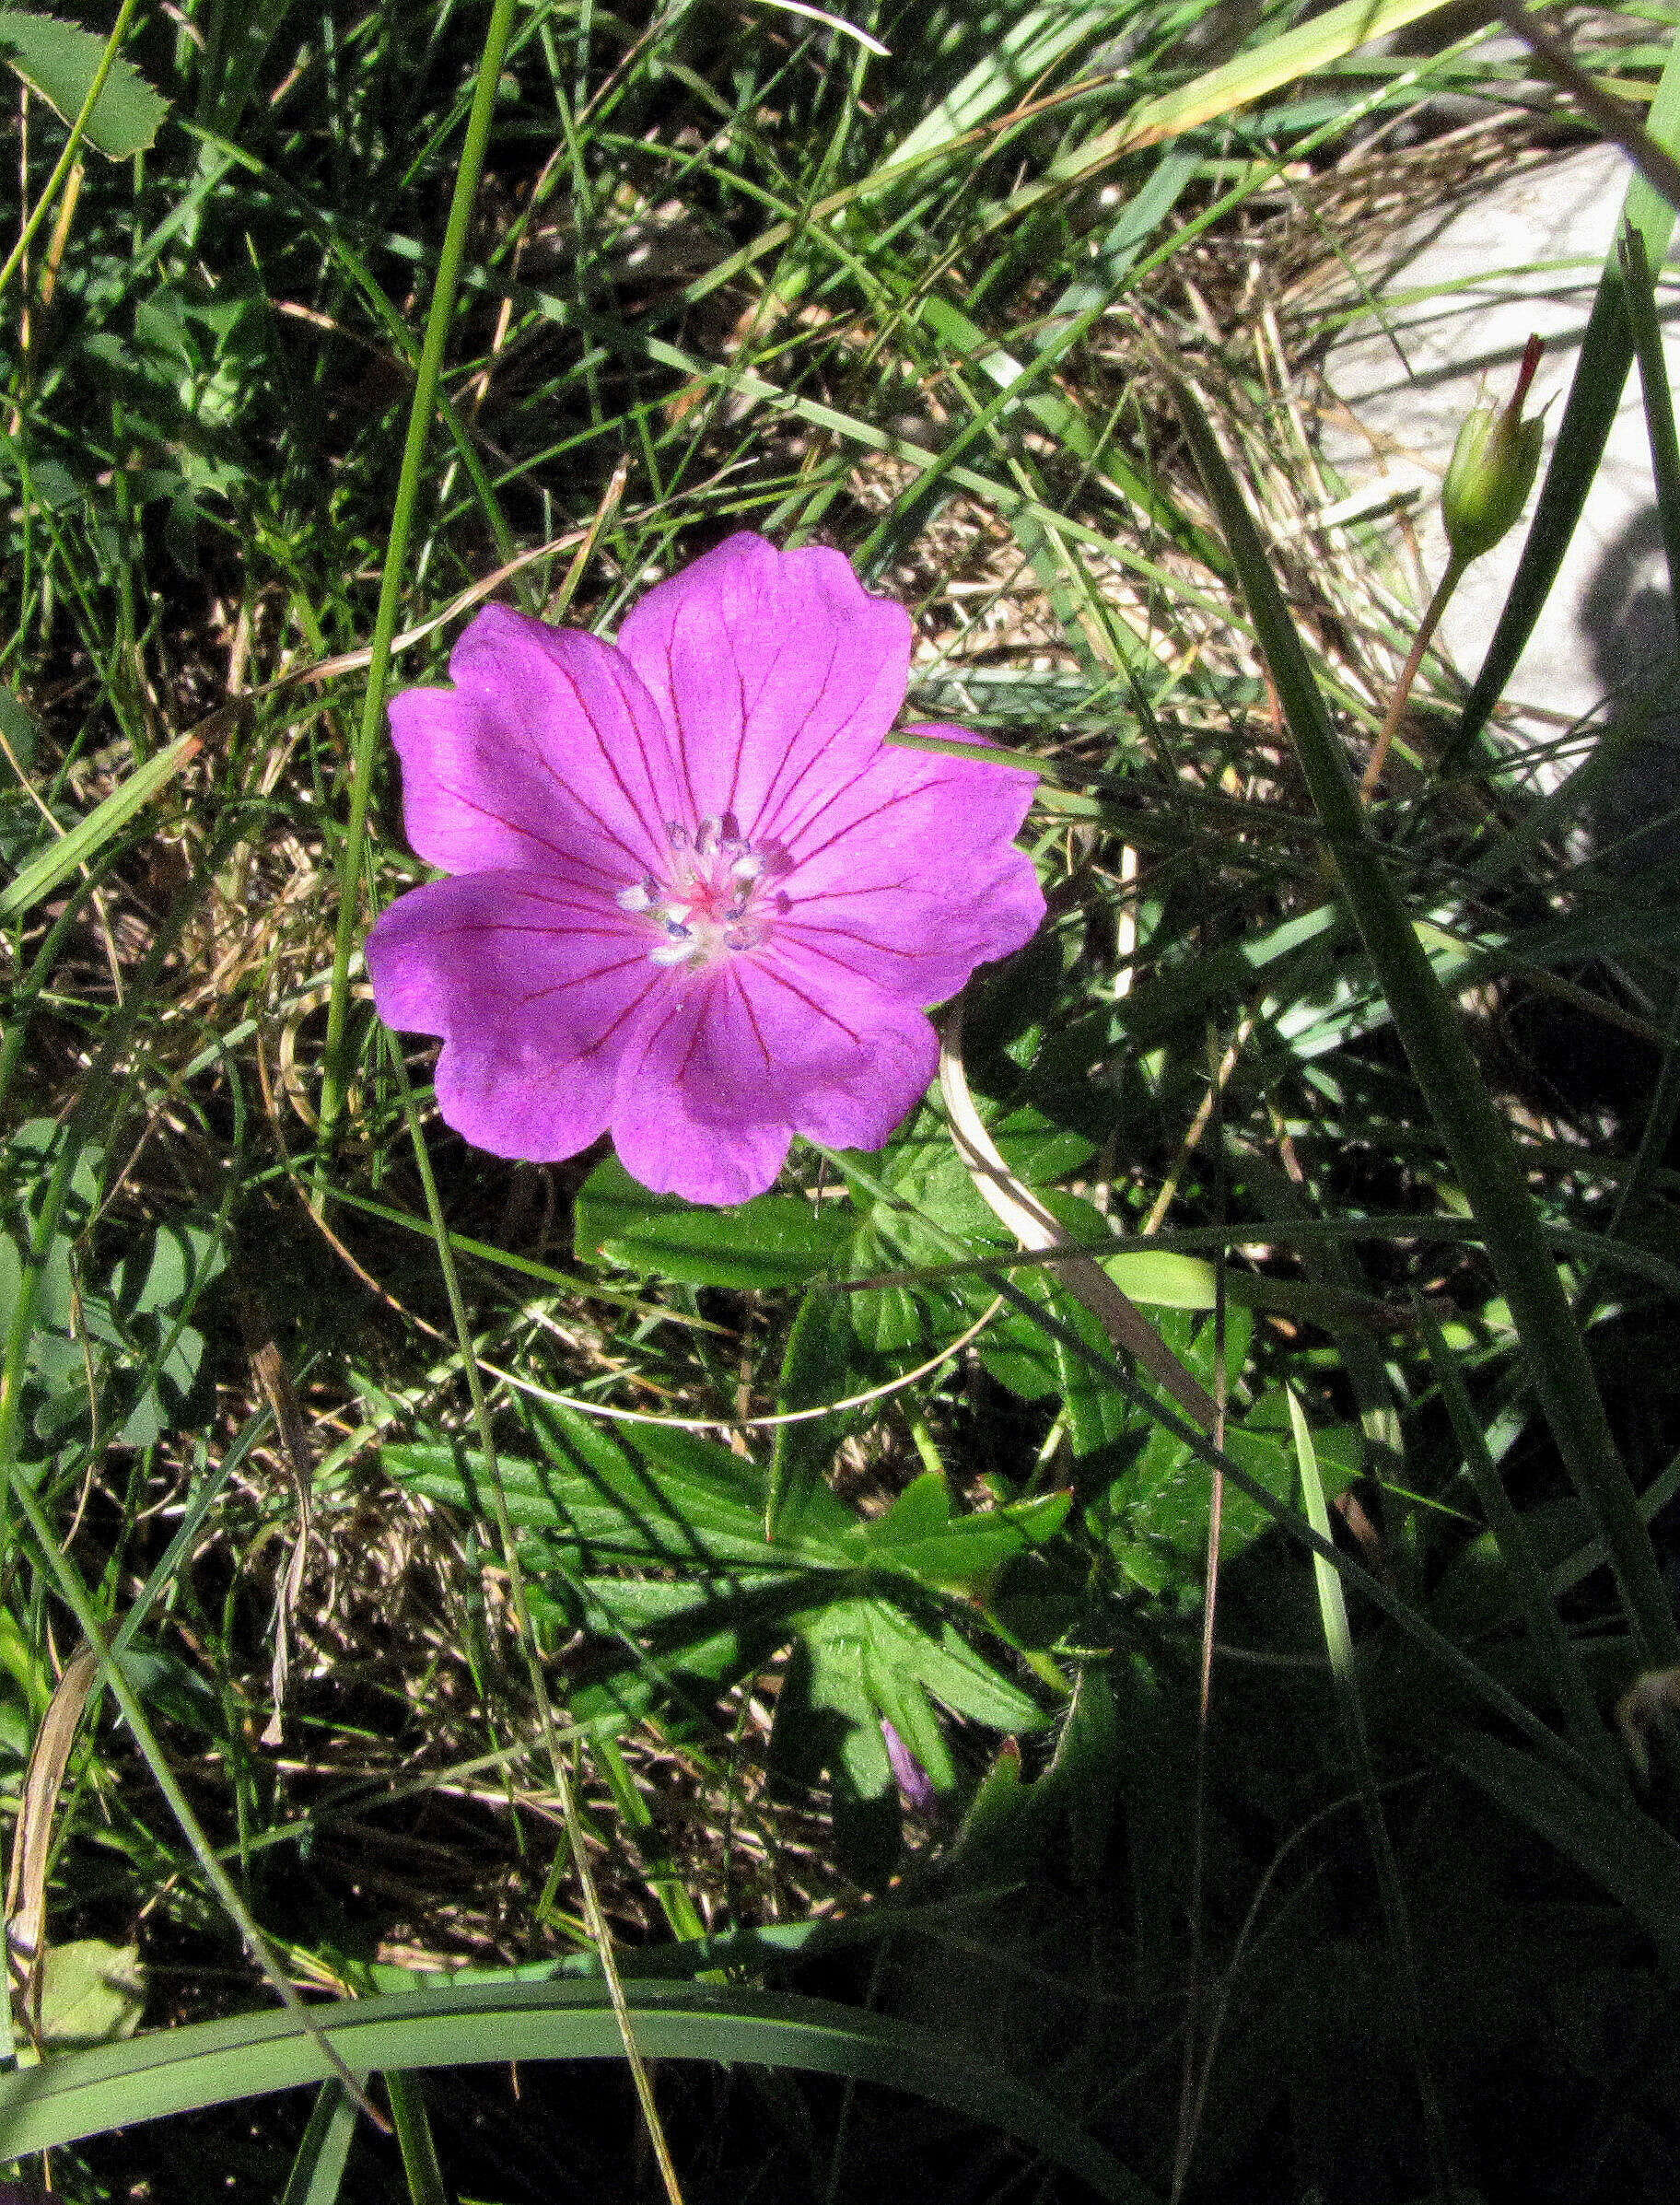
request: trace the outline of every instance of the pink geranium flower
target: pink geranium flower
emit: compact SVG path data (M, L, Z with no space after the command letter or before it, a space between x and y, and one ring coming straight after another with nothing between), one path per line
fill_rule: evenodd
M902 606L868 594L840 554L819 547L786 552L742 532L648 593L622 624L616 646L492 604L471 622L449 661L453 690L410 689L391 703L409 839L419 856L452 876L403 894L379 917L366 945L376 1005L387 1025L442 1036L436 1087L443 1117L473 1144L501 1156L549 1161L579 1152L610 1127L624 1167L648 1187L706 1203L736 1203L771 1184L797 1132L830 1145L878 1149L915 1104L937 1068L937 1040L925 1010L956 993L976 965L1022 945L1042 920L1044 902L1031 861L1013 846L1033 785L1021 770L884 746L907 682L912 624ZM923 730L973 741L960 728Z

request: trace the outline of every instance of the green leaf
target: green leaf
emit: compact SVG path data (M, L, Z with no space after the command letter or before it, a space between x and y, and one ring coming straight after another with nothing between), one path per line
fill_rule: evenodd
M68 123L80 111L95 80L107 43L105 38L32 11L0 10L0 57ZM150 148L169 111L167 103L127 61L119 56L111 69L88 122L87 138L99 151L114 160L125 160Z
M948 1487L938 1472L928 1471L912 1482L883 1515L860 1524L854 1534L855 1543L870 1562L904 1572L934 1590L973 1592L1006 1562L1033 1542L1052 1534L1066 1515L1068 1496L1048 1496L1049 1509L1036 1501L960 1516L953 1514Z
M899 1609L882 1602L873 1604L872 1639L878 1658L891 1659L937 1699L958 1713L996 1729L1011 1732L1040 1729L1046 1719L1035 1701L975 1652L950 1622L941 1623L936 1631L925 1630Z
M673 1196L652 1194L633 1180L615 1157L608 1157L591 1174L576 1200L576 1249L581 1260L608 1260L630 1269L705 1287L772 1288L803 1285L830 1269L848 1239L854 1219L834 1207L818 1210L797 1197L766 1194L734 1208L699 1208Z
M1126 1576L1151 1592L1198 1586L1205 1564L1211 1486L1210 1469L1196 1452L1161 1426L1151 1425L1134 1463L1112 1481L1096 1523ZM1293 1494L1297 1472L1290 1416L1284 1393L1275 1387L1232 1418L1226 1435L1226 1454L1282 1505ZM1229 1562L1254 1542L1276 1519L1257 1495L1228 1483L1221 1512L1220 1558ZM1169 1348L1210 1392L1215 1385L1214 1326L1172 1311L1161 1319L1161 1333ZM1359 1471L1361 1438L1352 1427L1338 1427L1313 1435L1324 1488L1334 1498ZM1246 1361L1254 1318L1248 1311L1234 1307L1226 1312L1226 1388L1233 1394Z
M877 1174L896 1199L890 1205L853 1192L876 1233L898 1247L905 1263L917 1266L940 1262L947 1254L944 1233L980 1239L994 1245L1013 1241L981 1196L944 1124L924 1113L884 1152ZM990 1132L1010 1170L1038 1190L1046 1187L1090 1158L1095 1145L1082 1134L1056 1125L1029 1105L1000 1113L986 1104L982 1110Z
M27 769L33 763L38 737L36 721L11 688L0 683L0 734L18 766Z
M41 2007L41 2036L50 2052L111 2043L135 2034L146 1995L137 1946L116 1946L95 1937L48 1947L44 1966ZM31 2056L19 2048L20 2060Z
M573 1558L580 1571L616 1566L694 1570L710 1566L771 1560L762 1534L762 1493L756 1478L731 1494L718 1481L669 1476L609 1441L601 1448L578 1449L575 1467L504 1458L499 1464L509 1515L517 1529L548 1534ZM383 1451L384 1464L402 1485L487 1522L491 1512L481 1492L482 1458L435 1445L394 1445Z
M1065 1340L1057 1339L1055 1344L1059 1377L1059 1392L1068 1415L1069 1434L1076 1458L1122 1437L1130 1428L1136 1415L1116 1385L1106 1377L1104 1368L1113 1351L1102 1327L1092 1312L1064 1290L1054 1296L1051 1305L1065 1324L1103 1359L1100 1365L1075 1352Z
M1072 1705L1064 1724L1048 1782L1065 1797L1069 1824L1070 1867L1077 1882L1089 1890L1097 1886L1107 1863L1119 1786L1119 1715L1107 1665L1092 1661L1081 1668Z
M878 1721L912 1686L974 1721L1009 1732L1041 1728L1045 1719L1034 1701L978 1655L948 1622L931 1632L885 1600L863 1597L830 1601L795 1619L811 1663L810 1698L813 1706L843 1717L851 1729L843 1745L848 1772L861 1797L877 1797L891 1781Z
M847 1295L851 1322L866 1352L881 1359L898 1357L914 1348L924 1356L953 1340L967 1321L957 1295L926 1288L889 1287L869 1289ZM903 1260L899 1245L866 1220L856 1231L846 1268L851 1277L866 1278L901 1267Z
M1148 1306L1198 1312L1213 1309L1217 1297L1217 1267L1206 1259L1166 1252L1149 1251L1101 1258L1109 1276L1133 1301Z
M110 1290L114 1305L132 1315L169 1315L199 1292L226 1267L227 1256L215 1236L202 1228L166 1223L158 1229L143 1266L138 1257L122 1257L111 1271Z
M776 1399L777 1412L784 1415L809 1410L867 1390L870 1378L862 1369L864 1353L846 1296L817 1288L805 1294L784 1351ZM784 1522L797 1522L833 1461L840 1440L850 1423L876 1413L870 1406L832 1417L806 1417L776 1427L765 1519L766 1536L776 1539Z

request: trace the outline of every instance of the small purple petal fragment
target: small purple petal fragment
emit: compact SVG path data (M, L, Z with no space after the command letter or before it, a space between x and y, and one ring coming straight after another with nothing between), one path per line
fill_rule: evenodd
M1045 909L1032 864L1013 844L1032 795L1030 773L884 745L906 685L912 630L904 608L866 592L845 559L820 547L787 552L742 532L649 592L625 621L616 646L490 605L462 633L450 659L452 689L402 692L391 705L410 843L449 876L398 898L375 925L366 952L377 1008L387 1025L443 1039L436 1086L444 1118L474 1144L506 1157L555 1161L611 1131L624 1166L648 1186L702 1203L738 1204L772 1184L796 1134L835 1146L879 1149L915 1105L937 1068L937 1036L925 1012L1035 932ZM959 727L916 730L973 743Z
M881 1721L881 1731L893 1776L904 1802L915 1811L925 1812L932 1805L936 1795L934 1785L928 1772L890 1721L883 1717Z

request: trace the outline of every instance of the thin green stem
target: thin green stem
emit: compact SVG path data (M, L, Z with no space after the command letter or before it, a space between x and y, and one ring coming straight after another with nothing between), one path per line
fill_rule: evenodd
M382 721L406 557L441 371L505 53L518 0L495 0L487 29L419 361L381 578L363 708L353 753L348 819L336 869L339 904L325 1041L320 1117L322 1158L329 1154L347 1088L347 1020L350 962L359 926L361 877L374 760Z
M637 2044L588 1850L571 1772L563 1750L538 1651L516 1535L502 1481L490 1413L440 1196L399 1045L393 1036L388 1036L388 1051L400 1088L474 1418L502 1560L508 1573L509 1599L582 1898L584 1917L616 2017L636 2094L670 2205L683 2205L682 2191L654 2096L651 2078Z
M80 152L92 117L118 56L139 0L123 0L83 103L71 125L67 140L42 192L0 271L0 297L21 263Z

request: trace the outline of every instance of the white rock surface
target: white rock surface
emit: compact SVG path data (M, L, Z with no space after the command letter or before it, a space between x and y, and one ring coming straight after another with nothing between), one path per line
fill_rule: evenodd
M1421 567L1412 585L1421 607L1442 569L1446 550L1438 510L1439 485L1461 422L1478 399L1509 397L1527 335L1537 331L1546 342L1530 406L1551 400L1544 469L1604 257L1617 230L1630 167L1615 146L1579 149L1500 184L1449 216L1418 222L1384 262L1373 283L1382 312L1353 322L1325 360L1324 457L1365 496L1410 490ZM1673 621L1652 488L1649 446L1636 367L1580 528L1545 613L1506 693L1537 732L1598 711L1674 648ZM1477 673L1520 552L1526 524L1469 570L1442 624L1441 644L1466 680ZM1658 287L1673 381L1680 386L1680 339L1670 325L1680 305L1667 285Z

